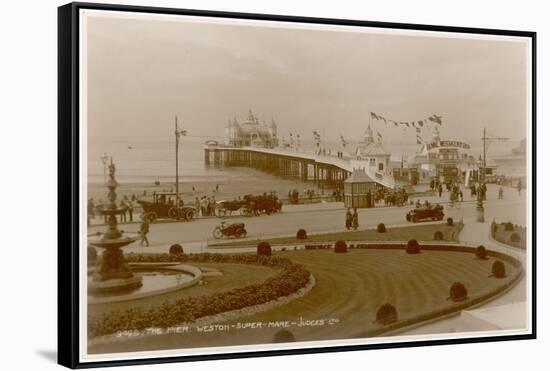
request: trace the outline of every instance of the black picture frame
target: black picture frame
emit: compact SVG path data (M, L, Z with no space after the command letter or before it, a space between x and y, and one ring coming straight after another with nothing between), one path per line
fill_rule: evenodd
M536 32L522 31L380 22L340 19L300 17L291 16L183 9L74 2L58 8L58 282L58 363L69 368L87 368L105 366L133 365L256 357L394 348L535 339L536 335L536 222L536 87ZM531 39L532 103L530 108L532 112L532 201L532 271L527 273L532 276L532 333L525 335L509 335L437 340L424 340L366 345L349 345L300 349L272 350L190 356L135 359L83 363L79 361L79 232L79 150L79 11L84 9L144 13L230 18L250 20L296 22L309 24L342 25L406 30L435 31L469 34L513 36Z

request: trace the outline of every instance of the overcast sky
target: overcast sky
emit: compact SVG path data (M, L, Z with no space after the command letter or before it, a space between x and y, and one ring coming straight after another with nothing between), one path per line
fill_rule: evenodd
M435 114L443 116L442 137L467 141L481 138L481 127L486 126L489 132L518 140L526 136L526 65L527 45L522 42L382 34L242 25L114 18L93 16L88 18L88 119L90 136L172 136L174 115L178 113L190 135L223 136L225 123L231 117L244 118L250 107L261 119L269 120L273 117L279 126L280 133L299 132L306 140L314 129L322 132L326 141L337 140L340 133L352 140L362 136L369 122L370 110L396 121L420 120ZM404 135L414 141L415 133L373 122L373 127L384 135L385 140L401 141Z

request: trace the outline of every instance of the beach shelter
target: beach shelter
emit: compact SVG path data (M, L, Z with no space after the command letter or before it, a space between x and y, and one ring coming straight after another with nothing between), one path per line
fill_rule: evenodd
M363 208L374 207L374 198L376 186L376 182L369 176L365 173L364 169L355 169L352 173L344 182L344 203L346 208Z

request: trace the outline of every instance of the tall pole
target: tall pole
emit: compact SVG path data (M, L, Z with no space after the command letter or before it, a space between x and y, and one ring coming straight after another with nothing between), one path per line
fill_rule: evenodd
M486 144L487 140L486 133L486 129L484 126L482 139L483 145L483 151L482 172L479 177L480 180L477 193L476 221L482 223L485 221L484 216L483 195L483 191L485 182L486 164Z
M487 164L486 163L486 158L487 142L486 129L484 126L483 135L483 174L481 179L483 184L485 183L486 169Z
M179 142L179 135L177 119L177 114L175 117L175 145L176 175L176 182L175 186L176 194L175 200L176 198L176 207L178 210L179 206L179 164L178 160ZM179 217L179 212L178 215Z
M176 189L176 209L179 211L179 202L180 198L179 193L179 144L180 136L184 136L187 134L186 130L179 130L178 125L177 118L177 114L175 117L175 140L176 138L175 145L176 167L176 185L175 183ZM179 218L179 212L177 217Z

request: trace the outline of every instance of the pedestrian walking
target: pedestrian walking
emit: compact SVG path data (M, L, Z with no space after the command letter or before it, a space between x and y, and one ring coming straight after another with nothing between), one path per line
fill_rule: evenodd
M140 227L140 231L139 231L141 239L140 246L141 244L142 247L145 242L147 247L149 246L149 241L147 237L147 235L149 232L149 223L147 220L147 218L143 218L143 215L142 217L142 222Z
M348 208L346 213L345 220L345 225L347 230L350 230L352 225L352 215L351 210L352 209Z
M443 190L441 184L440 184L438 188L438 192L440 199L442 196L442 192Z
M358 213L356 208L353 209L352 222L352 226L354 230L357 230L359 226L358 217Z
M124 200L121 200L120 205L121 211L120 218L120 222L122 223L126 223L127 219L126 218L127 206Z
M134 208L133 203L134 202L130 201L128 203L128 209L127 207L129 219L130 222L133 222L133 214Z
M210 199L209 197L208 210L208 215L210 216L214 216L215 208L215 199L216 198L212 197Z
M195 197L195 208L197 215L200 215L201 209L201 205L200 201L198 197Z
M203 217L208 215L207 211L208 205L208 201L205 195L201 199L201 214Z
M463 202L463 192L461 188L459 191L460 202Z
M501 199L502 201L503 197L503 189L504 188L500 187L498 193L498 199Z
M521 180L522 179L518 180L517 188L518 190L518 195L521 195L521 191L523 187Z

